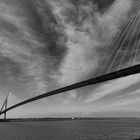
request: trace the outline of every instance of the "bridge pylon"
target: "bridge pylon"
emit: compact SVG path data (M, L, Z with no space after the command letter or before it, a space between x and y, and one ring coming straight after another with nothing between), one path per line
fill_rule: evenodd
M8 99L10 91L10 89L5 100L0 110L0 112L2 112L4 108L5 111L7 108L8 103ZM6 119L6 111L4 114L4 119Z

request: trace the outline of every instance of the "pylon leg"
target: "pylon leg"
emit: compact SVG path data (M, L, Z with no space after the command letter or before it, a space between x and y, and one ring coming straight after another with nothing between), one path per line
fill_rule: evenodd
M6 111L4 114L4 119L6 119Z
M8 97L6 100L5 107L5 111L7 108L7 101ZM4 119L6 119L6 111L4 114Z

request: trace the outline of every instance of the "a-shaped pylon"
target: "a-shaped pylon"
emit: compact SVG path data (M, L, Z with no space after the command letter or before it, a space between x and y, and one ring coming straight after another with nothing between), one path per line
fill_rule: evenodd
M4 102L0 111L1 112L4 110L2 109L6 110L7 108L8 98L10 91L10 89L8 93L8 94ZM6 111L4 114L4 119L6 119Z

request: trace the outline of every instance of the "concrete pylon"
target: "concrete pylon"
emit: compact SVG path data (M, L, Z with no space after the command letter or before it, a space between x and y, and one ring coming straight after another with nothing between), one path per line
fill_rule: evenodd
M5 100L0 111L1 112L2 112L4 107L5 111L7 109L8 99L10 91L10 89ZM6 119L6 111L4 114L4 119Z

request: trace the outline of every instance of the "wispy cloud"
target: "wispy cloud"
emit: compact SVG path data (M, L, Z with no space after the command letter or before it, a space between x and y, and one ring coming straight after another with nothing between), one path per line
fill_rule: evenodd
M126 89L140 81L140 74L136 74L136 75L129 76L124 78L122 78L112 81L105 83L102 85L98 87L96 87L98 88L92 91L93 93L92 92L89 96L84 102L93 102L100 99L105 97L106 96L110 94L117 94L117 92L124 91L122 90Z

